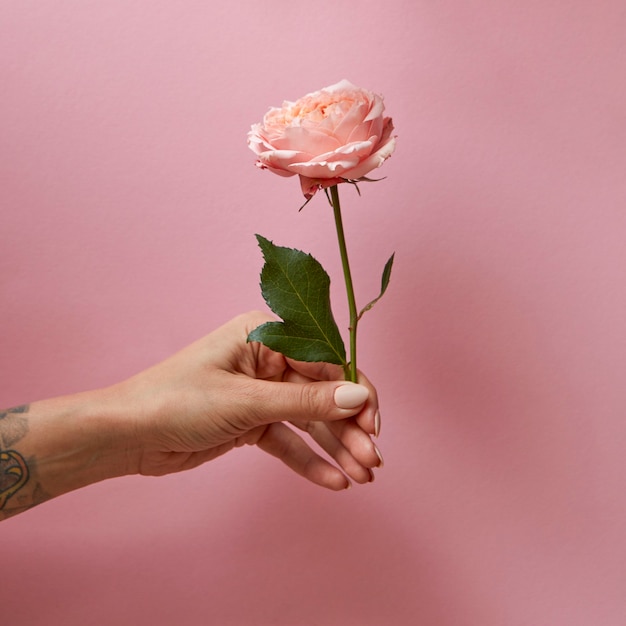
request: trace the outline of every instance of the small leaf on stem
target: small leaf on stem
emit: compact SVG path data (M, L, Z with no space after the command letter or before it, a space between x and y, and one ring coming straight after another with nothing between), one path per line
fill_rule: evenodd
M382 297L387 289L389 283L394 259L395 253L391 255L391 256L385 265L382 275L381 286L381 290L378 296L367 304L360 312L357 319L360 319L366 311L370 310Z

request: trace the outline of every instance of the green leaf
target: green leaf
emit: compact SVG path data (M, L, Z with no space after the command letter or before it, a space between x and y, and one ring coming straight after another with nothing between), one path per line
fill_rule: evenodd
M382 297L387 289L389 283L394 259L395 253L391 255L391 256L385 265L382 276L381 285L381 290L378 296L367 304L360 312L357 319L360 319L364 313L371 309Z
M248 341L259 341L271 349L297 361L322 361L346 366L345 346L330 307L330 279L320 263L310 255L295 249L277 246L260 235L256 235L265 260L261 275L261 288L263 297L272 311L282 318L284 322L268 322L254 329L248 336Z

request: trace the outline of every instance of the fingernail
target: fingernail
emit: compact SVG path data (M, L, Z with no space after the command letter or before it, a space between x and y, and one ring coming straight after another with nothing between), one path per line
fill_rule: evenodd
M349 480L347 484L347 486L343 489L346 490L350 490L352 488L352 484Z
M345 383L336 389L334 396L335 403L339 408L346 409L353 409L363 404L369 396L369 390L364 386L354 383Z
M377 410L375 416L375 431L374 435L377 439L379 435L381 427L381 418L379 410Z
M377 446L374 445L374 450L379 459L379 463L377 467L379 468L383 468L384 466L384 460Z
M374 470L369 469L370 476L370 480L367 482L373 483L375 479L375 475L373 471Z

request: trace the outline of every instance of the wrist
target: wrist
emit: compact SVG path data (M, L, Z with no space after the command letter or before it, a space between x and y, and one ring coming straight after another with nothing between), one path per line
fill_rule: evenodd
M8 515L29 508L46 500L95 482L132 472L132 440L130 423L109 389L103 389L31 403L18 415L11 416L15 423L20 420L22 435L11 444L13 458L22 460L24 474L28 476L22 487L5 502L2 513Z
M60 455L52 455L46 463L51 466L55 463L59 465L59 472L65 474L70 468L75 474L75 481L82 482L77 487L106 479L133 473L132 460L133 441L131 421L123 404L119 400L113 388L104 388L74 395L67 398L61 398L56 407L50 406L50 429L55 429L54 448L62 450Z

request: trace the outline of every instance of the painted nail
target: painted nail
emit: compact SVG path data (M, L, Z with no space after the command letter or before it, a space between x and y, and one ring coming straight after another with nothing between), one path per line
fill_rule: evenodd
M340 408L345 409L353 409L363 404L369 396L369 390L364 386L354 383L345 383L337 388L334 395L335 404Z
M381 424L381 419L380 412L381 411L377 410L375 416L375 430L374 435L377 439L378 438L380 434Z
M384 460L377 446L374 445L374 450L379 459L379 463L377 467L379 468L383 468L384 466Z

